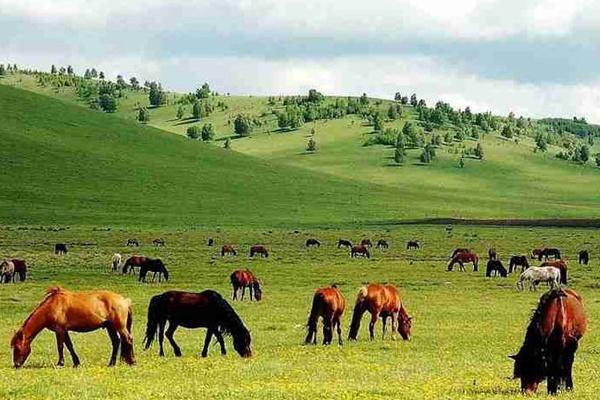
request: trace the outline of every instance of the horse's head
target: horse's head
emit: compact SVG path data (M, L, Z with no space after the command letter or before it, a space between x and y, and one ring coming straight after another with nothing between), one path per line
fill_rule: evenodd
M520 378L521 382L521 392L524 394L532 394L536 392L540 383L544 378L543 374L540 369L542 366L531 357L527 356L521 351L518 354L509 356L514 362L513 378L516 379Z
M259 281L257 280L256 279L253 283L254 296L257 301L260 301L262 298L262 289Z
M21 367L25 362L31 352L31 345L30 341L26 339L21 329L16 332L11 340L11 346L13 349L13 364L15 368Z
M404 340L410 340L412 325L412 317L408 316L403 307L400 311L398 321L398 332Z
M252 356L251 342L251 338L250 334L248 330L244 328L239 330L236 334L232 335L233 337L233 344L234 348L242 358L248 358Z

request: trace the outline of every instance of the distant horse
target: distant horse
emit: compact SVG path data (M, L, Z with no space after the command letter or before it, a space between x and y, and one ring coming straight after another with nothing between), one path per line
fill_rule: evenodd
M233 294L232 298L234 301L237 300L237 296L238 290L242 290L241 296L241 300L243 300L246 288L250 289L249 290L250 300L251 302L254 296L255 301L260 301L262 297L262 291L261 286L259 281L250 270L247 269L243 270L239 270L235 271L230 275L230 279L233 289Z
M223 257L226 255L237 255L237 253L233 246L234 245L225 244L227 245L223 245L221 251L221 256Z
M362 245L354 245L351 250L351 254L350 254L352 258L356 257L361 256L368 258L370 258L370 253L367 247L366 247Z
M412 318L408 314L401 300L398 290L391 284L370 284L361 288L358 293L353 313L349 335L349 340L357 340L362 315L367 311L371 314L371 320L369 326L370 339L374 340L374 326L380 316L382 319L382 339L384 338L386 329L387 318L391 316L392 324L392 339L395 339L396 328L404 340L409 340L412 326Z
M561 259L561 254L559 249L555 248L544 248L540 254L538 256L538 260L541 261L543 256L544 260L548 261L551 257L557 260Z
M450 258L451 259L455 257L458 253L470 253L471 251L470 249L466 248L456 248L453 252Z
M209 345L213 335L217 338L221 348L221 352L224 356L226 352L223 335L230 334L233 338L233 346L240 356L249 358L252 354L250 333L238 315L219 293L211 290L207 290L200 293L196 293L177 291L168 291L152 297L149 305L146 332L144 341L146 350L150 347L157 332L159 343L159 355L164 356L163 342L165 334L173 349L176 356L181 356L181 351L174 339L174 332L180 326L187 328L208 328L201 357L207 357ZM165 332L165 327L168 320L169 326Z
M208 247L212 247L214 243L214 242L213 238L209 238L207 241L207 245Z
M568 284L567 267L566 261L558 259L560 260L547 261L543 262L540 266L541 267L552 267L557 268L560 272L561 276L560 277L560 283L566 285Z
M158 275L158 281L161 282L161 277L164 276L166 282L169 278L169 273L161 259L148 259L140 266L140 271L138 281L142 282L146 282L146 276L149 271L154 273L152 280L154 282L157 273Z
M339 344L342 345L341 318L345 309L345 298L335 284L330 287L317 289L314 295L311 309L307 324L308 333L305 339L305 344L316 344L317 338L317 323L320 316L323 321L323 345L330 345L333 339L333 328L337 330Z
M369 247L368 248L372 247L372 243L370 239L368 238L363 238L360 244L365 247Z
M129 238L126 244L126 246L131 247L136 246L134 247L139 247L139 243L137 239L133 239Z
M579 264L581 264L588 265L589 261L589 253L587 250L583 250L579 252L578 256Z
M539 248L536 248L532 250L531 254L531 258L534 259L538 258L541 262L542 252L543 254L543 249Z
M337 244L337 248L345 247L351 249L353 246L351 242L351 241L343 239L339 239Z
M13 350L13 365L17 368L22 366L31 352L31 343L41 330L46 328L54 332L56 336L59 357L57 365L64 366L63 348L65 344L72 358L75 367L81 363L75 351L68 331L83 332L89 332L102 328L106 329L112 343L112 353L108 366L115 366L118 350L121 345L121 357L124 362L131 365L135 363L134 357L133 338L131 333L132 319L131 301L114 292L100 290L85 292L71 292L56 286L48 290L45 297L24 322L22 326L14 335L11 341L11 346Z
M493 248L489 248L488 251L488 259L491 260L497 260L497 253L495 249Z
M10 277L13 283L16 282L17 275L20 282L25 282L27 275L27 266L25 261L20 259L13 259L9 260L5 260L0 266L0 270L4 268L4 263L12 263L12 266L13 271ZM10 270L11 266L7 266Z
M135 268L140 268L143 264L147 262L148 258L149 257L141 256L130 256L126 261L122 269L122 273L125 274L129 271L131 273L135 273Z
M449 263L447 269L448 271L452 271L454 265L458 263L459 265L459 271L465 271L464 263L473 263L473 272L478 272L478 266L479 258L477 254L469 251L470 252L460 252L456 253Z
M156 247L163 247L165 246L165 242L164 239L160 238L157 238L153 240L153 245Z
M307 238L305 245L307 248L310 247L320 247L321 244L320 243L317 239L313 238L309 238L308 240Z
M10 283L13 277L15 272L15 268L14 263L10 260L4 260L0 265L0 282L3 283Z
M384 249L388 249L389 247L389 245L387 241L383 239L379 239L377 243L376 247L381 250Z
M521 272L526 271L524 270L530 267L527 257L524 255L515 255L510 258L509 267L509 273L516 272L516 268L520 266L521 268Z
M507 277L507 271L500 260L493 259L489 259L487 263L486 273L486 277L491 277L493 273L502 277Z
M250 248L250 257L254 257L257 254L261 255L261 257L263 257L267 258L270 256L266 247L262 245L255 245Z
M120 253L114 253L111 260L112 270L114 271L118 271L118 270L121 265L122 261L122 257Z
M57 255L63 255L67 253L68 251L67 245L63 243L57 243L56 245L55 243L54 254Z
M556 288L560 287L561 273L557 268L551 267L530 267L520 274L520 276L516 284L518 290L524 290L524 282L529 280L530 286L530 290L537 290L538 283L545 282L552 288Z
M573 390L572 368L579 340L585 334L587 327L587 322L581 296L571 289L554 289L542 295L538 305L532 316L525 335L524 343L516 355L510 356L514 361L514 378L521 378L521 393L528 394L535 393L540 383L547 378L547 390L549 394L556 394L563 382L567 390Z
M416 241L410 240L412 241L408 241L407 244L406 249L419 249L420 247L420 245L418 241Z

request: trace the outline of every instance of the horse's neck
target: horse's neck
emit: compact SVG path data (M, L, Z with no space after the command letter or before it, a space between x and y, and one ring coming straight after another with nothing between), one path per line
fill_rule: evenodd
M48 312L48 304L42 304L35 309L30 315L25 322L21 328L24 336L30 340L33 340L41 330L42 330L47 326Z

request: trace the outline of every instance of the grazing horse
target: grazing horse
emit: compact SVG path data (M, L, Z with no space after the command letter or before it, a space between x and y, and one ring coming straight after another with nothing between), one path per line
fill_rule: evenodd
M552 267L557 268L560 272L560 283L566 285L568 284L567 267L566 261L558 259L560 260L547 261L543 262L540 266L541 267Z
M208 247L212 247L214 243L214 242L213 238L209 238L207 241L207 245Z
M311 247L315 247L319 248L321 244L320 243L317 239L313 238L309 238L308 240L307 238L305 245L307 248Z
M254 257L256 254L260 254L262 258L263 257L267 258L270 256L266 247L262 245L255 245L250 248L250 257Z
M139 247L139 243L137 239L133 239L129 238L126 244L126 246L131 247L136 246L134 247Z
M27 266L25 261L20 259L13 259L11 260L5 260L12 262L12 263L14 267L14 271L11 278L14 283L16 280L17 274L20 282L24 282L26 280L27 274Z
M125 274L129 271L131 273L135 273L135 267L140 268L143 264L147 262L148 258L144 256L130 256L126 261L122 269L122 273Z
M378 318L382 317L382 339L384 338L386 329L387 318L391 316L392 324L392 339L395 339L396 325L397 322L397 330L404 340L409 340L412 326L412 318L408 314L401 300L398 290L391 284L370 284L367 286L363 286L358 293L353 314L349 335L349 340L357 340L362 315L367 311L371 314L371 320L369 326L370 339L374 340L374 327Z
M151 259L147 258L145 262L140 266L140 271L138 281L142 282L146 282L146 276L148 272L154 272L152 281L153 283L158 272L158 281L161 282L161 277L164 276L166 282L169 278L168 271L163 263L161 259Z
M457 263L459 264L459 271L465 271L464 263L473 263L473 272L478 272L478 266L479 258L477 254L469 251L470 252L460 252L456 253L449 263L446 271L452 271L454 265Z
M112 270L114 271L118 271L118 270L121 265L122 261L122 257L120 253L114 253L111 260Z
M323 345L330 345L333 339L333 328L337 330L339 344L342 345L341 318L345 309L345 299L343 295L336 285L332 285L331 287L321 288L316 291L313 297L312 305L307 324L308 333L305 339L305 344L316 344L317 338L317 324L320 316L323 321Z
M0 266L0 283L10 283L15 273L15 268L14 263L10 260L4 260Z
M529 290L537 290L537 285L541 282L545 282L552 288L556 288L560 287L561 274L559 269L552 267L530 267L521 274L516 284L518 290L524 290L524 281L529 281L530 285Z
M372 247L372 243L370 239L369 238L366 238L362 239L360 244L365 247L369 247L368 248Z
M495 249L496 248L489 248L488 251L488 259L491 260L497 260L497 253Z
M57 243L56 245L55 243L54 254L57 255L63 255L67 253L68 251L66 244L62 243Z
M541 261L543 257L545 261L548 261L551 257L557 260L561 259L561 254L559 249L555 248L544 248L538 256L538 261Z
M493 273L502 277L507 277L507 271L500 260L493 259L489 259L487 264L486 273L486 277L491 277Z
M530 266L527 257L524 255L515 255L510 258L509 267L509 273L516 272L516 269L519 265L521 268L521 272L524 272Z
M239 289L242 289L241 298L242 302L243 300L246 288L249 287L250 300L251 302L254 296L255 301L260 301L262 297L262 291L261 286L259 281L250 270L246 269L244 270L239 270L235 271L230 275L230 279L233 289L233 294L232 298L234 301L237 300L237 294Z
M351 250L351 254L350 254L352 258L360 256L368 258L370 258L370 253L367 247L366 247L362 245L354 245Z
M408 241L407 244L406 249L419 249L420 247L419 241L415 241L411 240L412 241Z
M453 252L450 258L452 259L453 258L458 254L461 253L470 253L471 251L470 249L466 248L456 248Z
M578 256L579 264L581 264L588 265L589 261L589 253L587 250L583 250L579 252Z
M236 312L222 297L218 292L207 290L200 293L196 293L177 291L168 291L152 297L149 305L146 332L144 341L146 350L150 347L157 332L159 343L159 355L164 356L163 342L165 334L177 357L181 356L181 351L174 339L174 331L180 326L191 329L198 328L208 328L201 357L207 357L209 344L213 335L217 338L221 348L221 352L224 356L226 352L223 335L230 334L233 338L233 346L239 355L246 358L252 356L251 337L249 332ZM165 327L168 320L169 326L165 333Z
M337 248L345 247L349 249L351 249L353 246L351 242L351 241L343 239L339 239L337 244Z
M54 287L47 290L46 295L41 302L27 318L20 329L15 333L11 341L14 367L17 368L22 366L31 352L31 343L41 330L47 328L55 333L59 358L57 365L64 366L63 348L65 344L72 358L75 367L81 363L75 351L68 331L81 332L88 332L103 328L107 330L112 344L112 353L108 366L115 366L118 350L121 345L121 359L128 364L134 364L133 338L131 333L132 319L131 301L116 293L103 290L84 292L76 292L68 291L59 287Z
M227 245L223 245L221 251L221 256L223 257L226 255L237 255L237 253L233 246L234 245L225 244Z
M563 383L568 391L573 389L572 368L579 340L583 337L588 327L582 300L578 293L570 289L554 289L542 295L538 305L531 318L522 346L516 355L510 356L514 361L514 378L521 378L521 393L528 394L535 393L540 383L547 378L547 390L549 394L556 394Z
M389 245L387 241L383 239L379 239L377 243L376 247L381 250L384 249L388 249L389 247Z
M165 246L165 242L164 239L160 238L157 238L153 240L153 245L156 247L163 247Z

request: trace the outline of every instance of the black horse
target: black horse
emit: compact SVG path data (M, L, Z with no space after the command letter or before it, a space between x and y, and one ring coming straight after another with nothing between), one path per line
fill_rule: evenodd
M234 348L241 357L250 357L252 354L250 333L236 312L220 294L211 290L207 290L200 293L196 293L177 291L168 291L162 294L152 297L149 306L145 340L145 350L150 347L157 332L159 340L159 355L164 356L163 342L165 334L170 343L176 356L181 356L181 351L174 339L174 331L180 326L191 329L198 328L208 328L201 357L207 357L209 344L213 335L217 338L221 348L221 352L224 356L226 352L223 335L228 334L232 335ZM167 320L170 325L164 333Z
M126 244L126 246L131 247L136 246L134 247L139 247L139 243L137 239L133 239L129 238Z
M420 245L418 241L412 240L407 242L407 246L406 249L419 249L420 247Z
M68 251L67 245L63 243L57 243L56 245L55 243L54 253L57 255L62 255L67 253Z
M495 275L499 275L502 277L507 277L507 271L500 260L492 259L490 259L487 264L486 273L486 277L491 277L493 272Z
M389 247L389 245L387 241L383 239L379 239L376 246L379 249L388 249Z
M557 248L545 248L539 253L538 257L538 261L542 261L542 258L547 261L551 257L555 259L561 259L561 253L559 249Z
M320 243L317 239L313 238L309 238L308 240L307 238L305 245L307 248L310 247L315 247L319 248L321 244Z
M581 264L588 265L589 261L589 253L587 250L583 250L579 252L579 264Z
M140 271L138 280L141 282L145 282L147 273L150 272L154 272L152 281L154 282L157 273L159 278L159 282L161 281L161 277L164 276L166 282L168 281L169 275L168 271L165 266L161 259L147 259L140 267Z
M509 267L509 273L516 272L517 267L521 266L521 272L530 267L527 256L523 255L515 255L510 258Z
M488 256L489 260L497 260L497 253L495 249L496 248L489 248L488 251Z
M339 239L337 245L337 247L338 249L344 247L351 249L353 246L352 242L348 240L343 239Z
M157 238L153 240L153 245L156 247L164 247L165 245L165 240L161 238Z

